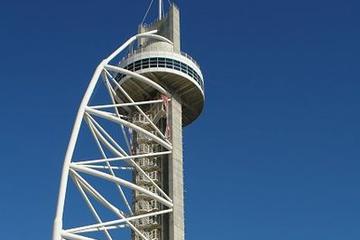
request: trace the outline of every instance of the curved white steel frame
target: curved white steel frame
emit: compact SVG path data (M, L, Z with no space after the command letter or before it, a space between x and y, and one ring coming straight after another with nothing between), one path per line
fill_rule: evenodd
M150 79L141 75L110 64L122 51L139 38L152 38L172 44L169 40L156 34L157 30L139 34L132 37L99 64L95 71L83 98L77 114L66 153L62 172L56 213L53 231L53 240L94 240L81 234L98 231L102 231L108 240L112 240L110 230L126 227L130 227L132 231L143 239L149 240L135 225L134 221L142 218L171 213L173 204L170 198L133 159L158 156L172 154L172 145L165 133L161 132L139 106L150 104L161 104L163 100L159 99L139 102L135 102L116 80L114 76L119 73L127 75L156 89L160 94L171 97L165 89ZM69 176L71 177L96 221L94 224L67 229L63 229L63 217ZM95 140L102 157L101 159L81 160L73 159L75 147L78 141L81 126L84 121L86 123ZM162 204L163 208L157 211L135 216L123 190L123 186L146 195ZM114 183L120 193L121 197L127 208L128 214L111 203L86 180L80 174L87 175ZM163 151L137 155L130 150L130 143L125 128L141 133L163 147ZM159 194L154 193L116 175L115 170L135 169L138 174L142 174L156 189ZM127 118L120 114L119 108L127 108L130 107L135 108L149 123L154 131L149 131L130 122ZM112 137L110 133L101 126L95 117L118 124L122 129L124 138L129 150L125 151L118 141ZM88 104L101 77L111 99L110 104L94 106ZM90 198L96 201L116 215L117 219L104 222L92 203ZM129 167L119 167L111 164L119 161L125 161ZM105 154L105 149L115 156L110 158ZM114 112L103 111L108 108L113 109ZM124 96L129 102L123 102ZM122 99L117 94L122 94Z

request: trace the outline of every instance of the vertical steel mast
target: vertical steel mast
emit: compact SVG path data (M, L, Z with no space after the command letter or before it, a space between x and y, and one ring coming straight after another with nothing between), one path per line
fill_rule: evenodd
M163 15L162 13L163 9L163 1L161 0L159 0L159 15L158 19L161 20Z
M180 51L180 11L175 5L171 5L167 13L163 14L163 2L159 0L159 19L152 24L139 26L139 33L131 38L100 63L95 71L79 108L66 153L61 179L56 215L54 223L53 240L66 240L120 239L117 231L129 229L131 233L126 239L141 240L184 240L183 166L182 145L182 128L196 119L201 113L204 103L204 80L199 66L192 57ZM81 218L72 215L73 211L64 212L65 206L75 200L69 188L69 177L92 215L93 223L83 222ZM79 219L76 226L67 226L66 218L70 218L72 223ZM88 138L92 139L93 146L80 144ZM80 150L87 152L80 157L77 155Z

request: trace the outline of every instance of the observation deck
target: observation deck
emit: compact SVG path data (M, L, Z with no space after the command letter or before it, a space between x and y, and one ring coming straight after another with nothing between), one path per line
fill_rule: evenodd
M205 99L204 92L204 79L200 67L195 60L185 53L172 51L150 50L146 48L138 48L127 55L119 64L119 66L131 71L141 74L151 79L166 89L172 94L177 96L181 99L183 111L183 124L184 126L189 124L199 116L203 108ZM117 77L118 82L123 83L124 88L136 101L147 100L154 96L151 94L153 90L148 86L140 83L128 76L120 74Z

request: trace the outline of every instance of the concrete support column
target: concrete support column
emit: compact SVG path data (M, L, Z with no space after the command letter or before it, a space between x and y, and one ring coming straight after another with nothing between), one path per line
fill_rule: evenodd
M169 233L170 235L169 240L184 240L185 236L184 229L184 214L183 179L183 160L182 137L182 108L180 100L175 97L174 96L170 102L170 109L169 107L170 114L169 119L169 123L171 127L171 136L173 147L173 152L169 160L169 192L170 196L173 200L174 206L174 212L170 216L170 220Z

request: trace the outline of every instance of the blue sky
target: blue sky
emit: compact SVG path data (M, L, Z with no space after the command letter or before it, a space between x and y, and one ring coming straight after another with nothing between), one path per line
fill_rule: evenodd
M186 239L199 239L216 240L220 239L329 240L356 240L360 238L360 126L360 76L359 69L360 45L359 1L308 1L261 0L227 1L180 1L175 1L182 10L182 48L200 62L205 77L206 105L202 116L184 131L186 199ZM0 10L0 45L1 93L0 144L1 148L0 217L2 239L50 239L62 163L70 132L80 100L96 65L116 47L135 32L150 1L10 1L4 0Z

